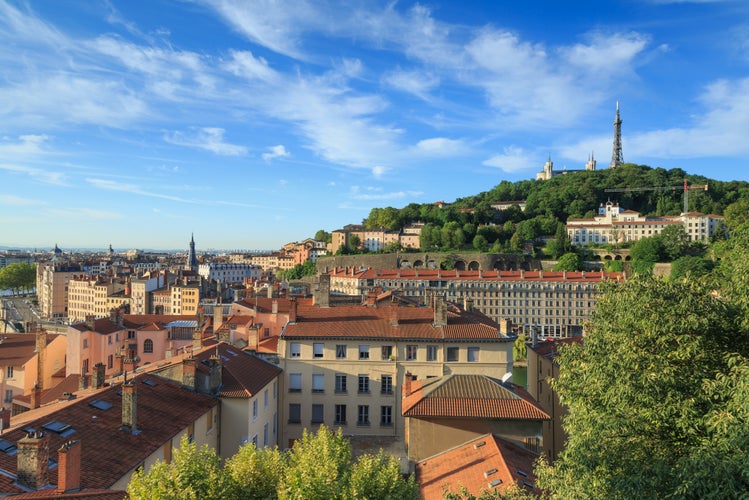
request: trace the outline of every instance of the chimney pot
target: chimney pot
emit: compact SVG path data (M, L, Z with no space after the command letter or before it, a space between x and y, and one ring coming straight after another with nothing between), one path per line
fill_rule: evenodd
M80 441L67 441L58 451L58 483L57 492L62 493L80 490L81 462L81 446Z
M121 430L125 432L132 433L137 430L137 394L135 382L135 378L123 383L122 390L122 423Z

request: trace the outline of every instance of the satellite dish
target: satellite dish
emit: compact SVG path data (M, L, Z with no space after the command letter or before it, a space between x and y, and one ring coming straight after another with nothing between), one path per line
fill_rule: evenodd
M512 376L512 374L511 372L507 372L502 376L501 381L503 383L507 383Z

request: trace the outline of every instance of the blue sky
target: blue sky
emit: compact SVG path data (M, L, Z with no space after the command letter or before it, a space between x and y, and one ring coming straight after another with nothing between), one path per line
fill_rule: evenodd
M749 180L749 2L641 0L579 1L411 1L77 0L32 2L0 0L0 245L47 247L184 248L194 232L198 249L270 249L363 220L372 208L451 200L491 189L502 180L533 179L550 154L556 168L581 169L592 151L602 169L610 162L615 105L621 101L624 161L686 171L722 180Z

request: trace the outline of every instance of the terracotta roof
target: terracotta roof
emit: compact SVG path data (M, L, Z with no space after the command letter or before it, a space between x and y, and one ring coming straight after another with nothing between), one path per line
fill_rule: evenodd
M12 498L22 500L31 499L48 498L74 500L123 500L129 498L127 492L119 490L92 489L66 493L62 493L58 492L54 489L48 489L14 495Z
M478 496L483 490L504 492L508 487L515 484L519 487L538 493L535 487L535 476L533 472L533 462L537 457L534 453L494 435L487 434L417 463L415 467L416 477L422 498L427 499L441 499L445 490L456 492L463 486L473 495Z
M281 336L283 338L341 338L380 339L385 338L447 340L468 339L490 341L513 341L509 338L500 334L496 323L478 311L469 313L461 310L454 306L447 306L447 326L434 326L434 311L428 307L404 307L393 305L382 307L368 307L363 305L321 308L313 306L299 308L296 322L287 324Z
M68 440L79 440L81 444L81 487L87 489L105 489L111 486L198 418L220 403L218 399L188 391L173 383L147 375L141 375L135 381L137 393L137 429L141 432L133 434L121 431L122 411L121 384L94 391L79 394L77 399L29 411L11 418L11 427L3 433L2 439L14 445L27 434L24 429L31 428L42 431L45 425L55 421L72 426L72 433L62 436L53 431L44 431L49 438L50 458L56 459L56 451ZM15 477L17 469L17 456L0 451L0 477ZM106 410L97 409L89 404L98 400L112 406ZM50 484L57 484L57 467L49 470ZM145 384L146 380L154 381L154 385Z
M201 351L196 357L200 361L206 360L216 353L217 348L222 361L222 386L220 390L220 396L230 398L249 398L257 394L281 373L281 368L254 355L222 342Z
M71 394L77 392L79 389L80 375L74 374L65 378L53 387L42 391L40 402L41 406L56 402L62 398L63 398L65 393ZM13 404L17 403L23 406L30 407L30 401L31 397L30 393L25 395L20 395L13 398Z
M10 334L4 335L0 341L0 365L5 366L21 366L35 356L36 342L36 334L30 333L26 334ZM48 344L58 336L57 334L47 334L47 342Z
M516 385L508 383L483 375L459 375L454 374L426 380L411 393L404 398L402 405L402 414L407 417L434 417L525 420L549 420L549 416L534 400L527 391Z
M90 328L86 322L82 322L74 324L69 327L81 332L92 331L102 334L110 334L124 329L125 327L119 325L111 321L109 317L95 319L93 325L93 329Z
M549 359L554 359L558 354L560 348L564 346L583 342L583 337L579 336L577 337L573 337L561 339L555 339L551 341L545 341L537 343L535 346L530 346L528 347L540 356Z
M261 339L259 342L257 352L269 354L278 354L278 348L279 336L272 336L270 337Z

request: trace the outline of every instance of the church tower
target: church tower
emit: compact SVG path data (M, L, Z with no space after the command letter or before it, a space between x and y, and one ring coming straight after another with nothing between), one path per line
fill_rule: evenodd
M196 257L195 247L194 236L195 235L191 234L191 239L186 264L185 266L186 270L190 270L197 271L198 266L197 255Z
M619 166L623 163L623 158L621 138L621 129L622 121L620 117L619 104L617 100L616 107L616 114L614 122L614 136L612 158L609 168L615 168Z
M592 152L585 167L586 171L595 171L596 169L596 161Z

